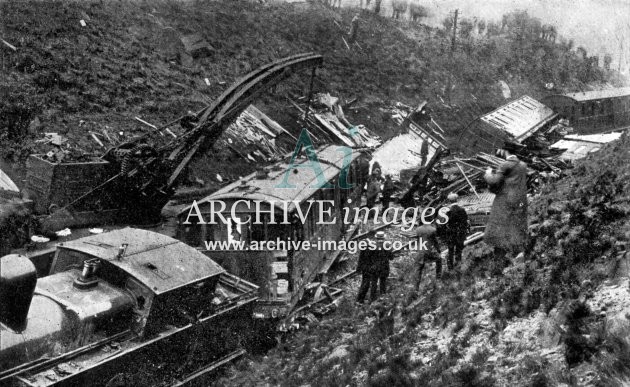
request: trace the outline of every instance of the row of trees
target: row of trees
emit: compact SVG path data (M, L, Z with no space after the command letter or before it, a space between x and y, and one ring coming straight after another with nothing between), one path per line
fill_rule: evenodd
M488 21L476 17L459 19L457 27L459 37L466 39L473 36L482 37L489 37L503 35L507 34L509 36L516 39L540 39L555 42L558 36L556 27L552 25L544 24L538 19L529 16L527 12L518 10L504 15L501 22L492 21ZM449 15L441 22L447 34L451 32L454 24L454 15Z
M599 66L599 56L589 56L586 49L580 46L574 49L574 42L560 37L555 26L544 24L538 19L529 15L526 11L519 10L505 14L500 22L490 21L474 18L463 18L458 21L456 28L458 46L469 55L482 55L486 57L489 66L497 66L502 75L523 75L544 83L566 84L575 79L582 83L586 83L603 80L605 73ZM454 15L450 15L442 21L444 35L451 36L454 25ZM610 55L605 55L603 60L604 70L609 70L612 59Z

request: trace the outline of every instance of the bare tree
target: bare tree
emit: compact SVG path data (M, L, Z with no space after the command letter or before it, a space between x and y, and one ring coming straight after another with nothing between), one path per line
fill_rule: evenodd
M393 13L393 18L398 20L399 19L404 15L407 10L408 5L408 1L406 0L394 0L392 1Z
M411 20L415 22L428 16L428 12L427 8L422 5L421 5L419 0L413 0L409 3L409 7Z

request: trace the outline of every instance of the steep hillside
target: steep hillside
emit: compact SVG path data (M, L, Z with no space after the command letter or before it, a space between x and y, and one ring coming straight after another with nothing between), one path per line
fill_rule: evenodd
M363 124L384 137L397 131L383 108L397 100L412 105L428 99L437 120L453 138L468 120L505 102L498 81L507 82L514 98L523 94L542 97L546 83L554 82L557 91L611 81L612 75L591 66L566 41L541 39L534 30L523 28L534 21L519 13L503 28L478 38L459 35L454 53L448 31L405 22L401 23L354 9L333 10L316 1L298 4L265 4L241 0L209 1L121 1L0 2L0 37L17 49L2 45L0 84L0 154L18 164L31 152L47 151L50 146L36 141L49 131L67 136L69 145L78 152L101 154L104 150L89 135L104 130L125 139L149 129L134 120L135 115L158 125L204 106L243 74L275 59L305 51L320 52L326 59L315 86L318 91L328 91L346 101L357 100L346 108L350 121ZM549 185L531 206L532 257L514 259L507 265L491 261L484 243L467 250L464 265L437 283L430 272L419 293L413 290L414 257L402 254L393 263L391 296L367 308L353 305L358 279L348 281L345 300L334 314L318 322L311 322L264 356L250 355L217 380L217 385L481 385L613 384L630 377L628 263L617 254L629 238L628 213L630 139L626 138L583 161L560 183ZM290 130L300 129L285 96L305 95L308 85L306 74L292 77L256 104ZM195 167L212 179L217 171L231 179L254 167L225 150L216 150L201 158ZM172 49L184 35L200 33L212 47L209 56L183 61ZM357 44L346 45L353 16L360 15ZM399 238L399 229L388 229L391 238Z
M532 386L578 385L619 385L630 378L630 309L629 256L623 256L623 247L630 239L629 215L630 137L626 135L619 143L608 146L594 156L582 162L562 181L547 186L542 194L534 199L530 214L532 257L512 257L509 263L493 262L484 243L466 249L463 266L436 282L431 265L420 291L413 290L415 267L413 255L400 255L392 264L392 288L387 297L369 306L354 305L359 279L348 284L346 298L335 313L318 322L308 324L264 357L251 356L237 365L218 381L218 385L280 385L461 386L523 385ZM398 228L388 230L389 238L400 238Z
M318 2L293 4L277 3L267 5L245 0L181 2L180 1L57 2L52 8L48 2L0 2L0 35L17 49L2 45L3 70L0 76L0 134L3 156L21 160L30 152L48 149L33 142L45 132L58 132L70 138L69 143L83 153L100 153L104 150L90 138L89 131L123 132L123 139L148 129L132 119L137 116L159 125L208 103L238 77L259 66L275 59L301 52L314 51L325 55L325 65L319 72L315 88L341 97L343 101L357 100L346 109L351 121L364 124L380 135L388 136L396 131L383 107L398 100L413 106L426 98L435 111L437 119L451 135L473 117L504 102L497 82L504 79L512 88L514 97L522 94L541 95L545 81L553 80L560 87L576 87L580 82L602 80L602 72L594 71L579 76L562 70L580 66L580 59L565 45L545 40L536 35L518 35L520 23L476 39L460 35L453 55L448 31L425 27L416 23L400 22L355 9L330 9ZM308 87L308 74L301 74L284 83L257 103L274 118L292 130L300 129L285 96L305 95ZM211 44L210 56L183 60L177 54L180 37L197 33ZM356 15L360 16L356 44L347 45L351 19ZM527 60L535 54L544 59L543 71L539 68L543 61Z

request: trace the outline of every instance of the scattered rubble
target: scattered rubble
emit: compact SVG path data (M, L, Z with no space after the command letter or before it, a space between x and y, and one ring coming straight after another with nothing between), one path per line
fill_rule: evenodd
M309 132L311 138L315 145L331 143L336 143L350 147L357 148L374 148L380 145L381 141L379 137L371 133L362 125L354 126L345 117L339 98L333 97L327 93L320 93L315 95L312 101L306 100L306 106L302 106L296 101L290 100L290 102L299 114L299 119L304 125ZM305 98L299 98L301 102Z

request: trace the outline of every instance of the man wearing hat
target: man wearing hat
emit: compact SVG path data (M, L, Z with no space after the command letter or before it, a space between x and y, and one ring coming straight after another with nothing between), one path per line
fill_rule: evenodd
M462 261L462 251L464 246L464 242L469 232L469 226L467 213L463 208L457 205L458 195L455 193L450 193L447 198L451 204L448 214L448 221L445 226L444 240L446 240L448 251L447 262L447 266L450 271L454 268L454 259L456 264Z
M380 294L386 293L386 282L389 275L389 262L393 257L393 252L383 249L383 243L385 239L385 233L379 230L375 235L377 250L362 250L359 255L359 261L357 267L357 272L362 274L362 282L358 291L357 300L358 303L362 303L370 290L370 302L375 301L378 297L378 287L380 287Z

